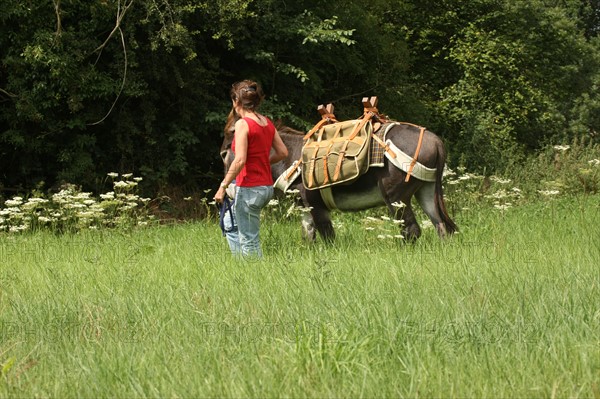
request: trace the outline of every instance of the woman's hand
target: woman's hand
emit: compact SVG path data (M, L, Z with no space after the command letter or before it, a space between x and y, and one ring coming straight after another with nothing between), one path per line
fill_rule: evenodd
M214 197L215 202L219 204L222 204L224 200L226 194L225 192L225 188L221 186L220 186L216 193Z

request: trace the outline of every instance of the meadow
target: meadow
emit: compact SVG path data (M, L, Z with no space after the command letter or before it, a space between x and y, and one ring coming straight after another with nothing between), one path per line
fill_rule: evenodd
M88 230L60 234L50 231L0 236L0 397L563 397L600 398L600 194L550 197L514 206L459 207L452 210L461 233L441 242L429 227L418 242L409 245L394 236L395 227L378 213L335 214L338 237L334 246L302 242L297 217L284 218L285 210L266 212L262 234L265 260L249 262L232 260L215 219L156 227Z

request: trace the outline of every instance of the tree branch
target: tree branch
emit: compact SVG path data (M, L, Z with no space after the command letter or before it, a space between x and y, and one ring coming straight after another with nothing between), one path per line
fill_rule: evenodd
M128 4L126 0L122 9L121 6L121 0L119 0L118 5L115 26L107 38L94 52L99 51L99 53L95 63L97 63L104 48L117 30L120 35L124 58L124 68L121 86L117 95L106 115L98 121L92 123L88 123L89 126L102 123L110 114L114 108L125 86L128 64L127 54L124 34L121 28L121 22L127 11L131 6L135 0L130 0Z
M116 22L115 26L106 39L100 46L96 48L93 52L99 52L96 62L97 63L104 48L115 33L120 30L121 22L129 8L130 8L134 1L135 0L130 0L129 3L125 2L121 10L121 0L118 1L118 6L116 18Z
M0 93L6 95L8 97L12 98L16 98L17 96L18 95L9 92L1 88L0 89Z
M98 121L87 124L90 125L95 125L99 124L105 120L110 114L114 108L124 88L126 82L126 78L128 65L127 54L125 40L124 35L122 29L118 27L119 34L120 33L124 56L124 69L122 81L118 94L106 115Z
M60 0L53 0L57 20L57 24L56 35L57 37L61 35L62 31L62 27L60 11Z

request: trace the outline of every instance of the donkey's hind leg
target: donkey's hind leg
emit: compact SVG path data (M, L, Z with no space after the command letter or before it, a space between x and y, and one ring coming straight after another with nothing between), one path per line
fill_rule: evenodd
M435 182L427 182L414 194L420 206L427 215L436 229L439 236L443 237L447 235L446 227L435 203Z

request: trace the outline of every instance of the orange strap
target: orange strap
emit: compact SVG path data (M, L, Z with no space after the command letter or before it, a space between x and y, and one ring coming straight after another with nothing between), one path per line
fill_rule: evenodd
M355 138L355 137L368 121L374 116L374 112L367 112L361 120L355 127L353 131L349 137L348 135L348 140L351 140Z
M337 122L333 114L327 114L322 116L322 118L303 138L304 141L308 140L310 137L326 123ZM291 177L300 166L302 162L302 155L297 163L295 167L290 170L290 171L286 176L286 180L289 180Z
M330 140L330 142L325 155L323 159L324 177L323 185L324 183L324 185L328 183L329 181L328 164L327 162L332 148L334 143L334 139L338 136L341 130L342 124L339 124L333 136Z
M304 141L308 140L312 135L326 123L331 123L329 122L337 121L333 118L324 117L304 136L303 139Z
M418 143L415 152L415 154L412 160L408 170L407 175L404 182L408 182L412 173L412 171L417 162L417 160L421 147L425 129L424 127L420 127L420 133ZM415 125L410 124L414 127Z
M323 185L327 184L329 181L328 164L327 162L330 151L333 145L333 141L332 140L327 149L327 152L323 159L323 166L324 178Z
M312 155L311 162L309 172L309 182L308 186L312 188L314 181L314 174L316 161L316 157L318 153L319 149L319 147L318 143L315 143L315 147L313 157Z
M384 149L386 151L390 154L391 157L395 159L397 156L395 152L390 149L389 145L388 145L382 140L373 132L372 135L373 139L375 139Z
M338 160L334 174L333 179L335 182L338 178L341 170L342 162L343 162L346 151L348 144L351 141L348 139L346 140L345 140L341 149L339 153L338 154Z
M285 179L288 180L291 178L291 177L299 167L302 162L302 158L300 158L297 162L296 164L286 176Z

